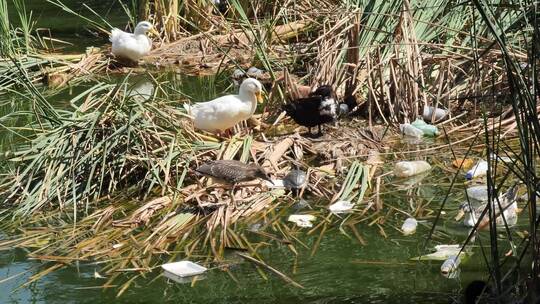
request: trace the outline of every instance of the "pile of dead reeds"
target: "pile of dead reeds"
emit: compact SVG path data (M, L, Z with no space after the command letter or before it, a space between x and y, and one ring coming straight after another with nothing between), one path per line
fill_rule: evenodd
M297 253L296 246L306 246L297 238L298 228L281 220L289 211L284 207L296 201L283 189L267 189L267 185L255 181L240 185L234 193L234 201L224 187L193 174L192 168L207 160L234 159L262 164L276 178L281 178L295 166L307 169L309 181L299 195L320 198L315 200L321 205L308 212L316 215L321 221L307 233L325 233L339 217L332 217L324 206L339 199L362 202L379 161L373 161L369 165L332 158L346 153L376 154L378 144L374 136L370 145L360 145L354 142L371 135L356 135L352 131L349 140L341 140L338 145L328 141L332 155L319 155L320 144L295 135L284 135L270 140L258 133L219 141L210 135L197 133L181 110L181 101L172 102L156 97L144 102L128 93L127 79L116 85L99 83L70 101L71 107L60 112L49 106L47 115L37 115L25 129L34 130L26 135L27 141L3 155L3 162L8 164L0 185L2 229L13 236L0 243L0 249L17 247L28 249L30 258L48 262L43 271L35 274L28 284L59 268L76 263L100 264L100 274L109 277L107 285L115 283L127 272L142 276L167 260L196 257L206 263L221 263L226 248L241 248L259 260L258 249L276 242L286 243L293 254ZM319 163L311 163L314 157L323 158ZM246 229L256 223L260 225L258 229ZM124 288L134 281L130 278Z

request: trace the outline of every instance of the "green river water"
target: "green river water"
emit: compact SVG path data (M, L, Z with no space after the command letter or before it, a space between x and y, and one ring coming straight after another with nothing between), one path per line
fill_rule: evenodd
M204 278L193 286L171 282L160 275L161 270L157 269L145 279L137 280L120 298L116 298L117 288L103 289L98 287L106 280L94 278L95 266L82 265L70 267L53 273L28 287L17 288L31 276L39 271L40 262L27 259L24 251L16 249L0 253L0 303L318 303L460 303L460 290L471 280L487 278L482 255L478 247L475 255L462 265L460 275L452 280L444 277L439 273L440 262L412 262L409 258L423 254L423 246L432 224L434 216L419 224L416 234L406 237L397 230L406 216L395 212L384 226L387 237L383 237L376 225L360 224L358 228L367 245L360 244L356 238L344 236L335 226L325 234L317 251L311 256L311 250L298 247L299 254L296 258L286 247L275 244L258 251L265 261L303 285L306 289L297 289L271 274L266 281L255 270L252 264L245 262L234 265L230 270L239 282L233 281L227 273L216 269L208 271ZM409 204L430 201L430 209L437 210L445 195L452 176L437 166L429 176L409 190L399 190L408 182L389 176L383 177L384 185L382 199L386 205L398 206L404 210L410 210ZM43 0L27 1L27 9L32 11L40 27L50 27L55 36L77 43L76 47L83 49L87 46L105 44L106 40L99 38L90 38L84 31L84 25L79 18L70 16ZM463 178L459 178L458 184L446 206L446 213L437 229L439 238L427 245L430 249L437 243L457 244L466 238L467 229L453 220L458 205L463 198ZM116 1L89 1L64 1L68 6L77 7L83 2L92 7L113 24L121 24L127 20ZM217 82L211 92L200 89L206 86L205 82L190 78L184 80L184 92L196 99L221 93L226 88L225 81ZM314 235L300 235L302 241L310 248L316 241L318 233ZM403 145L400 149L416 149L441 143L430 142L419 145ZM440 164L443 160L437 152L425 157L430 162ZM80 89L75 88L66 94L65 98L72 96ZM61 104L61 97L57 97L54 104ZM0 231L0 239L8 237ZM4 280L18 274L14 279ZM487 235L481 237L487 240Z

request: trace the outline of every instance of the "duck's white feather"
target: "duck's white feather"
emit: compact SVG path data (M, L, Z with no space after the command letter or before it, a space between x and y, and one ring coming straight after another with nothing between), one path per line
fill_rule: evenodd
M151 49L152 44L150 39L144 34L140 34L136 35L131 33L128 33L114 27L111 32L110 40L112 43L112 53L116 56L126 58L136 62L142 57L149 53Z
M226 95L207 102L198 103L190 106L185 106L188 113L193 119L195 128L211 132L222 132L233 127L241 121L249 119L255 112L257 105L257 98L255 93L261 94L262 86L257 80L250 78L243 81L240 87L240 91L238 95Z
M195 128L211 132L222 131L233 127L238 123L251 117L256 109L256 100L244 100L238 95L227 95L210 101L196 104L191 107L191 114L194 118L194 124Z

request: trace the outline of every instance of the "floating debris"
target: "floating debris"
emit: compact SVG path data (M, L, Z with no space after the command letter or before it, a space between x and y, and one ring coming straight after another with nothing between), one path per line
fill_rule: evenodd
M483 160L480 160L477 164L466 173L465 177L467 180L471 180L478 177L484 176L487 174L488 166L488 162Z
M436 126L426 123L424 120L418 119L416 120L410 124L414 127L422 131L424 136L437 136L439 133L438 129Z
M422 173L427 171L431 169L431 166L425 161L400 161L395 164L394 169L394 173L396 176L403 177L407 177Z
M167 273L172 274L179 277L187 277L199 275L207 271L207 268L197 264L190 261L181 261L179 262L169 263L161 265L162 269Z
M404 123L406 124L400 124L400 129L401 133L407 136L415 138L422 138L424 134L424 132L423 131L408 123Z
M305 186L307 182L307 173L301 170L300 170L294 169L296 170L292 170L284 177L283 182L284 187L288 189L299 189Z
M432 121L432 116L434 120L435 121L439 121L446 117L448 113L448 111L444 109L439 108L435 108L431 106L426 106L428 107L424 107L423 113L422 117L423 115L424 120L428 121ZM435 112L434 116L433 112Z
M410 217L412 218L407 218L404 222L401 228L402 231L405 236L414 234L416 230L418 223L418 221L414 218Z
M478 186L473 186L466 189L466 192L469 199L472 199L477 201L484 202L488 200L488 190L487 185L480 185Z
M466 251L461 251L461 245L457 244L449 245L444 244L442 245L435 245L435 252L417 257L411 258L411 260L419 260L423 261L430 260L444 261L445 260L452 256L461 256L464 258L472 255L472 252Z
M313 215L291 214L288 218L288 222L293 222L299 227L305 228L309 228L313 226L312 222L317 218Z
M515 162L514 159L511 158L506 156L499 156L493 153L490 154L490 159L500 161L506 164L511 164Z
M346 213L351 211L354 206L354 204L348 201L344 200L341 200L329 206L329 210L333 213Z
M457 270L462 260L458 257L460 256L452 255L442 263L440 270L443 275L448 275L448 274Z

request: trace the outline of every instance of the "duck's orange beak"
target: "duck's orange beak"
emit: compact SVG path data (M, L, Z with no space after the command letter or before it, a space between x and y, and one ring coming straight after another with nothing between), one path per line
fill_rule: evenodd
M263 101L262 92L260 91L258 92L255 93L255 94L257 102L262 103Z

